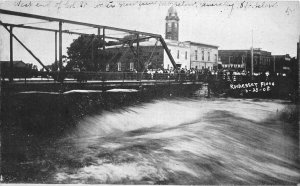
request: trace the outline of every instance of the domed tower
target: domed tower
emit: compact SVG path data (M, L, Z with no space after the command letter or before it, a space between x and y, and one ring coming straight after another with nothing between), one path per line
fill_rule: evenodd
M168 9L168 15L166 17L166 32L165 39L175 40L178 41L179 35L179 18L177 14L177 12L173 6Z

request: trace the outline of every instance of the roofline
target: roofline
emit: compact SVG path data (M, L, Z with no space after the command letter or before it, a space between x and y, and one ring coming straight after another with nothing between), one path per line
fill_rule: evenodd
M202 45L209 46L217 48L219 48L219 46L210 44L203 43L188 41L183 41L185 42L189 42L191 44Z
M247 51L252 49L221 49L218 51L243 51L247 50Z
M276 54L277 55L271 55L274 56L286 56L289 55L287 56L291 57L290 54L285 54L280 55Z
M221 49L218 51L251 51L251 47L250 49ZM264 50L259 49L259 51L268 52L272 53L272 52ZM254 48L253 50L256 51L258 50Z

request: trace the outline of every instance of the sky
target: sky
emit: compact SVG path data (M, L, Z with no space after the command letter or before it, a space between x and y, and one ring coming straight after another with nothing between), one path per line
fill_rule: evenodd
M296 56L296 47L300 37L300 10L299 1L214 1L210 0L164 1L126 1L78 0L57 0L53 1L41 0L0 0L0 8L2 9L34 14L78 21L147 32L158 34L165 36L165 18L169 7L174 6L178 13L179 19L179 41L191 41L210 44L219 46L219 50L228 49L250 49L252 42L252 31L253 33L253 47L268 51L275 55L280 55L289 54L293 57ZM53 63L55 61L54 42L54 33L24 29L20 28L14 28L14 34L46 65ZM41 20L25 18L0 14L0 20L3 22L17 24L24 24L30 26L38 26L48 28L58 29L58 23L48 22ZM0 30L0 60L9 60L9 34L1 25ZM32 63L39 66L35 59L28 54L17 41L14 41L14 60L22 60L27 63ZM63 29L97 34L97 30L75 25L77 26L63 24ZM63 54L66 54L66 49L70 44L78 35L63 34ZM110 32L111 36L123 37L124 34Z

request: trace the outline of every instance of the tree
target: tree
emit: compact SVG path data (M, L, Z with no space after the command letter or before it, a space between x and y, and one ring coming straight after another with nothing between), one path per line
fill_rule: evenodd
M89 71L97 71L101 69L105 66L105 62L109 59L110 55L111 54L109 54L103 50L100 49L105 45L103 44L108 45L108 43L105 43L101 38L101 37L94 35L81 35L71 43L70 47L67 48L67 53L68 57L67 64L65 68L66 71L74 70L76 68L82 71L84 70ZM109 42L110 46L111 45L115 43Z
M71 43L70 47L68 47L67 52L68 57L67 62L65 69L67 71L71 71L77 69L81 71L94 71L105 70L106 63L110 63L110 69L118 68L116 64L123 55L124 50L120 49L121 50L112 50L106 51L108 50L102 50L103 45L107 46L118 45L122 45L131 43L136 42L137 35L133 34L130 34L123 37L120 41L116 42L117 41L112 41L104 42L100 36L92 35L81 35ZM133 50L136 50L134 47ZM135 51L131 52L136 53ZM136 57L133 56L132 58ZM139 57L142 58L142 56ZM142 59L139 60L142 61Z

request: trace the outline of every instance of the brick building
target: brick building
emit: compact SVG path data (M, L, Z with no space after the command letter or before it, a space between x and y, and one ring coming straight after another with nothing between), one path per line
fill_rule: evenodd
M140 42L139 45L139 61L136 55L131 51L130 47L126 46L127 47L122 47L121 45L117 46L108 47L107 46L106 51L112 55L111 59L107 61L105 68L106 71L132 71L138 69L145 68L143 67L149 68L153 68L157 69L159 68L163 68L163 59L164 55L163 48L162 46L157 44L155 47L155 42L151 42L149 41L147 42ZM132 45L136 50L136 43ZM141 67L140 63L144 65Z
M142 64L144 68L153 69L169 69L173 68L172 64L164 49L160 43L154 39L147 41L139 43L139 63L137 58L134 54L129 47L122 47L120 44L119 46L107 47L106 51L112 54L112 60L109 60L106 65L106 71L131 71L135 69L139 69L138 65ZM188 43L170 40L165 40L166 43L177 65L177 67L182 68L190 69L190 47ZM133 44L133 46L136 50L136 44Z
M293 68L294 63L292 58L288 55L290 54L285 54L287 55L273 55L273 60L275 60L275 63L274 68L276 73L286 73L291 72L291 71Z
M219 50L219 56L222 62L222 64L223 68L228 69L240 70L245 70L249 72L251 71L251 51L250 49L248 50ZM259 48L253 50L253 69L254 73L269 71L273 71L274 61L273 63L273 58L270 52L262 50Z

